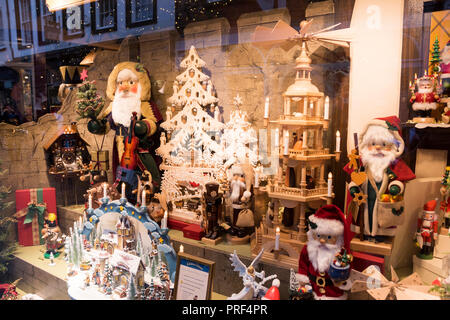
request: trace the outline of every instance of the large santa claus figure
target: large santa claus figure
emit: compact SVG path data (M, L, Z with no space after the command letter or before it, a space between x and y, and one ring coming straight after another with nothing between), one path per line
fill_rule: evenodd
M396 231L396 223L404 212L403 201L404 183L416 177L404 161L400 159L405 145L401 136L400 119L395 116L377 118L370 121L359 136L359 163L349 163L343 169L351 175L352 180L349 184L349 192L347 212L347 218L352 221L351 230L357 233L363 233L366 240L375 241L381 241L385 240L384 236L394 236ZM361 203L359 207L354 205L350 207L351 202L362 196L367 197L365 203Z
M160 184L160 174L154 158L154 150L159 142L159 137L153 137L157 131L158 125L162 118L157 106L149 101L151 96L151 85L148 73L141 64L134 62L121 62L115 66L108 79L106 95L112 102L101 112L98 118L91 120L88 124L88 128L91 133L98 134L105 134L111 129L116 132L113 156L113 168L116 168L116 183L126 183L126 194L128 199L133 199L132 190L137 187L137 175L147 170L151 173L153 186L157 189ZM138 138L138 144L135 150L137 164L135 168L124 167L119 165L125 150L125 139L131 134ZM134 112L138 118L136 122L131 121ZM130 127L133 123L133 131L130 132Z
M333 280L329 274L330 267L334 261L337 254L344 248L348 254L350 251L351 234L349 226L342 211L336 205L325 205L317 210L315 214L309 217L309 230L307 233L308 242L302 249L299 260L298 273L295 275L301 286L309 285L312 286L314 298L318 300L342 300L347 299L347 295L346 291L350 290L352 284L350 280ZM347 272L350 273L350 266Z

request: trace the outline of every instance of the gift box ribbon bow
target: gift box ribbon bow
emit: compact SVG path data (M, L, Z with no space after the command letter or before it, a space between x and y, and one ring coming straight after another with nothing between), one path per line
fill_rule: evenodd
M39 225L43 225L44 223L44 213L46 209L46 204L44 203L37 203L33 201L27 204L27 207L17 212L15 216L16 218L20 218L26 215L26 216L23 223L26 224L32 223L34 216L37 215Z

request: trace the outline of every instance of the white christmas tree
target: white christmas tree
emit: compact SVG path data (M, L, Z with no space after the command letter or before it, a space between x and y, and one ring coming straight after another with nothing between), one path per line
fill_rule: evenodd
M224 132L221 138L222 149L227 160L224 166L228 168L235 164L249 163L254 166L256 166L258 160L257 145L258 140L257 135L251 124L248 120L248 116L246 112L240 109L242 102L241 96L237 95L234 99L235 110L232 111L230 115L230 120L225 125Z
M160 169L166 170L163 175L161 189L167 194L167 201L184 201L183 209L176 218L188 222L200 223L202 221L188 209L186 203L190 198L201 197L205 184L214 179L219 169L223 166L224 154L218 140L221 132L226 126L218 120L218 110L213 118L204 108L216 107L218 100L214 95L212 84L208 76L201 71L205 63L198 55L193 45L188 54L180 65L185 71L177 77L174 86L174 94L167 100L170 104L183 108L178 113L161 124L161 127L167 131L166 141L155 151L164 159ZM175 212L171 212L172 218Z
M214 95L213 87L208 75L203 73L202 68L207 64L199 56L194 46L191 46L188 54L180 64L180 67L186 69L184 72L177 76L173 86L174 94L167 100L170 104L181 108L184 107L187 102L190 98L195 98L198 103L203 107L219 102L218 100Z

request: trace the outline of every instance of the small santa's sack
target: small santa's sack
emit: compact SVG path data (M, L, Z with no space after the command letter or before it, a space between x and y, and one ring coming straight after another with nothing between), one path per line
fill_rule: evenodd
M405 219L404 200L393 202L384 202L378 201L378 214L377 218L378 220L378 224L380 228L385 228L402 225Z
M244 209L240 211L236 222L236 226L239 227L255 227L254 218L253 212L249 209Z

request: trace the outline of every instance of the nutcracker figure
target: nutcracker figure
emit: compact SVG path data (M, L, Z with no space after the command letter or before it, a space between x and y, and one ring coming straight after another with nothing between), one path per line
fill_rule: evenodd
M52 213L49 213L45 223L44 227L41 232L42 233L42 237L46 242L46 247L47 251L44 255L45 259L49 259L52 253L55 258L59 256L61 253L57 251L62 245L61 231L59 227L56 222L56 214Z
M205 217L204 221L206 222L206 238L214 240L220 236L219 231L218 225L218 221L221 215L222 211L222 195L219 191L219 184L215 182L211 182L206 184L206 192L204 193L205 211L204 210Z
M435 212L437 201L435 200L429 200L424 206L422 216L418 220L418 226L416 236L417 244L421 250L417 257L424 259L432 259L433 255L434 245L438 235L437 231L438 227L438 217Z

